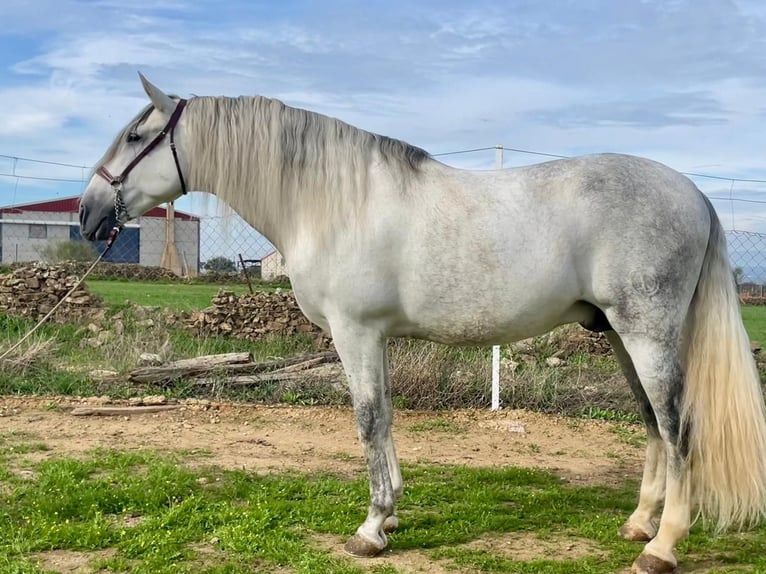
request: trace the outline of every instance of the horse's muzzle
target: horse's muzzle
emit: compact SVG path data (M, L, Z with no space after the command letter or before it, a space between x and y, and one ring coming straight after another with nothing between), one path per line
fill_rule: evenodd
M80 226L80 233L83 238L89 241L104 241L109 239L112 230L117 224L117 219L114 210L111 206L100 213L89 208L88 206L81 203L79 212Z

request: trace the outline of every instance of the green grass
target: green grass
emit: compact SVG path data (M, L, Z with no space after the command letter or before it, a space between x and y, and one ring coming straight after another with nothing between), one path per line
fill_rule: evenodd
M747 331L752 341L757 342L766 346L766 306L742 306L741 311L744 323Z
M202 309L211 306L211 300L220 289L231 291L239 295L249 293L247 286L242 284L223 285L200 283L166 283L146 281L87 280L87 285L91 292L103 298L106 305L114 307L123 306L129 301L135 304L145 306L158 306L178 311Z
M86 341L94 335L82 326L45 323L32 340L51 342L51 349L29 355L33 359L22 369L0 368L0 394L20 394L107 395L116 398L160 392L172 397L206 396L210 398L296 404L348 404L350 399L344 388L331 384L266 382L256 387L231 388L214 384L203 389L181 381L157 389L119 383L98 384L88 374L95 369L109 369L124 375L136 366L140 353L159 353L166 361L216 353L249 351L258 361L316 351L314 336L273 337L255 342L224 337L197 337L179 329L166 327L159 316L153 316L155 325L149 327L142 323L138 311L125 306L128 297L140 303L160 303L159 296L176 309L208 307L219 286L207 284L159 283L107 280L94 282L94 291L107 295L108 315L121 311L124 333L114 336L95 349ZM612 357L601 357L580 353L563 367L548 368L542 358L557 349L555 344L540 342L540 360L531 365L520 361L515 371L504 373L501 394L502 406L588 418L634 422L638 421L636 405ZM397 408L440 410L456 408L484 407L489 404L490 349L450 347L409 340L396 340L390 345L394 403ZM33 321L0 315L0 341L6 348L35 325ZM766 307L744 307L742 311L751 339L766 341ZM247 286L233 286L243 293ZM108 319L103 326L114 324Z
M415 433L424 432L439 432L447 434L461 434L465 433L465 428L460 424L454 421L439 418L435 418L416 423L409 426L408 430Z
M153 327L142 327L127 311L124 315L125 329L121 337L114 337L102 346L95 348L82 344L94 334L80 325L44 323L35 334L31 350L20 353L29 355L26 363L18 368L5 367L0 370L0 395L74 395L85 396L106 394L114 398L124 398L147 390L125 383L115 383L105 386L94 381L89 375L94 369L108 369L124 374L136 367L138 357L142 352L157 353L167 347L166 356L168 360L228 352L250 352L257 361L311 352L314 348L314 338L309 335L298 335L291 337L270 337L259 341L233 340L222 337L198 338L181 329L168 329L159 323ZM0 341L6 348L34 326L34 321L0 314ZM243 389L230 398L262 400L274 389L265 384L252 389ZM161 390L172 397L198 396L201 390L180 382ZM34 341L40 342L40 349L34 349Z
M181 456L145 451L95 451L83 459L53 459L23 467L35 470L33 478L19 478L10 470L23 457L25 437L3 435L0 444L15 444L16 449L5 448L0 455L0 572L37 573L31 554L54 550L92 553L94 565L104 572L235 574L247 572L353 574L360 573L393 574L403 571L375 560L358 561L328 550L328 543L338 549L364 518L368 495L367 476L360 467L357 479L321 474L257 474L213 467L190 469ZM468 468L456 466L404 465L406 491L399 504L400 530L390 537L390 544L398 553L417 552L427 562L439 561L445 568L469 567L478 572L572 573L607 574L629 566L642 546L618 539L616 530L631 510L636 493L635 483L616 487L567 485L548 472L521 468ZM696 525L689 539L679 545L679 558L686 567L703 563L714 572L740 572L766 569L766 526L741 535L713 538ZM537 538L565 548L580 544L594 550L578 556L559 556L544 549L520 559L503 550L503 543L472 546L473 541L501 536L520 537L527 548ZM94 553L109 549L110 555Z

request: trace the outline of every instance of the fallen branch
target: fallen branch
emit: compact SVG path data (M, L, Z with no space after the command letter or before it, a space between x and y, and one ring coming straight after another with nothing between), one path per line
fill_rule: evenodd
M165 383L184 378L195 378L207 376L214 374L222 376L253 375L264 372L286 370L286 369L301 370L312 368L320 364L339 360L337 353L333 351L256 363L252 362L252 356L246 361L240 361L236 363L225 363L211 364L197 361L193 359L186 360L184 364L180 361L163 366L139 368L131 372L128 376L131 381L139 383Z
M230 387L252 386L267 382L272 382L303 379L307 377L307 372L326 362L321 356L316 358L291 365L284 368L260 374L244 375L234 375L223 377L216 377L199 379L190 384L193 386L203 386L218 385Z
M228 387L251 386L266 382L272 382L290 380L295 380L303 377L303 373L288 373L272 372L255 375L245 375L231 376L220 378L205 378L196 380L190 384L193 386L205 386L218 385Z
M129 374L129 379L134 382L147 383L154 383L174 380L186 376L209 372L220 367L251 362L253 358L250 353L243 352L241 353L228 353L202 356L190 359L175 361L166 365L136 369Z
M155 405L149 406L110 407L106 406L80 407L74 409L69 413L74 416L115 416L151 413L179 409L183 405Z

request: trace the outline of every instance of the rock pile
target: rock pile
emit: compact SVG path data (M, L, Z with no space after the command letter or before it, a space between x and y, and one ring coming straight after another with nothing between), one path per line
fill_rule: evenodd
M0 311L10 315L26 317L37 320L46 315L76 284L78 277L70 274L66 268L55 266L35 265L17 269L10 274L0 278ZM53 318L59 320L79 319L91 314L103 306L103 299L90 293L85 285L81 284L58 309Z
M323 339L321 346L325 347L329 346L329 340L323 337L323 332L303 315L292 293L288 292L257 292L253 294L237 295L230 291L220 290L213 299L212 306L203 310L167 316L167 323L184 326L197 336L228 336L250 340L262 339L269 335L290 335L302 333L314 334Z
M128 279L151 281L178 281L182 279L171 270L156 266L147 266L136 264L118 264L106 262L100 262L96 266L91 276L93 278L105 278ZM71 273L80 276L85 273L91 262L73 262L75 261L61 264Z
M171 271L160 267L123 263L99 262L91 273L90 278L97 279L110 278L155 281L159 280L168 281L183 281L183 279ZM50 263L37 263L41 265L54 265L58 269L64 270L67 274L72 275L82 276L91 265L93 261L62 261L54 264ZM11 263L8 267L12 272L29 267L29 262Z
M551 343L557 348L559 355L565 358L575 354L583 354L604 356L612 354L612 348L605 334L603 333L592 332L578 326L572 326L568 328L563 328L555 331L551 338Z

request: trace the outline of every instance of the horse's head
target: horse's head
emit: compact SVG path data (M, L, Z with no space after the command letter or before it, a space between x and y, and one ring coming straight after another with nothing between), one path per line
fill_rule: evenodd
M150 83L144 76L139 73L144 89L152 102L121 131L96 167L80 200L80 223L82 236L89 240L104 240L109 237L112 229L138 217L153 207L175 199L186 191L183 175L187 165L176 147L181 130L177 128L186 101L172 98Z

